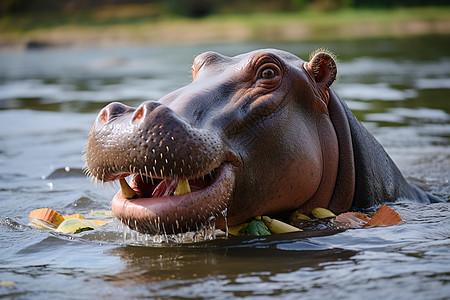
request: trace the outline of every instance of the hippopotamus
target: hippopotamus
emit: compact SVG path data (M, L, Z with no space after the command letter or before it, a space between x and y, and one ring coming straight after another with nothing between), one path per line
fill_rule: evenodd
M290 53L274 49L265 49L231 57L208 51L197 56L192 66L192 82L156 101L147 101L135 108L116 102L108 105L99 112L90 131L85 151L86 168L88 175L101 182L120 181L122 187L113 198L111 204L114 215L130 228L143 233L177 233L196 230L213 221L221 229L244 222L258 215L278 215L295 210L307 212L318 206L337 212L367 208L404 198L425 203L434 202L435 198L407 181L382 147L330 87L337 77L337 65L334 55L324 50L316 50L307 62Z

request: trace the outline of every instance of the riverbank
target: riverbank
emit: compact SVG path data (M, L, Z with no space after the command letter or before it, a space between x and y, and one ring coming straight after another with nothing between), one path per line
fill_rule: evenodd
M56 46L80 47L93 45L100 46L107 46L131 44L189 44L254 41L280 42L334 40L379 37L395 37L430 34L450 34L450 7L427 7L425 8L402 8L386 10L360 10L350 9L326 12L320 12L311 10L288 13L259 13L236 15L227 14L215 15L200 19L192 19L164 16L152 17L152 15L135 17L128 15L124 17L117 17L117 12L103 13L93 12L81 18L39 15L32 16L26 15L3 18L0 22L0 48L26 48Z

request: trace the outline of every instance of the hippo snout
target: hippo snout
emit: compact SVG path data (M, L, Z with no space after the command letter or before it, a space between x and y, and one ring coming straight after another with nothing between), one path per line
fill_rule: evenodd
M126 199L126 193L119 191L113 200L112 205L115 215L122 220L130 218L129 212L125 213L124 204L133 211L132 215L133 221L129 226L140 231L155 233L163 230L177 232L190 230L199 223L206 223L208 219L222 212L226 207L226 202L231 193L234 178L231 174L233 167L230 157L219 135L213 131L194 128L168 107L160 103L148 101L135 108L119 103L111 103L100 111L89 134L86 150L86 168L91 176L103 182L121 180L129 176L129 184L136 194L135 199ZM187 183L190 191L182 195L176 195L180 182Z
M223 145L219 135L213 132L194 128L184 121L169 108L159 103L147 101L136 108L129 107L119 103L111 103L100 112L90 133L87 146L86 158L87 164L92 175L102 180L107 181L113 180L123 176L122 173L141 173L147 176L158 177L184 177L189 178L202 176L218 167L224 159Z

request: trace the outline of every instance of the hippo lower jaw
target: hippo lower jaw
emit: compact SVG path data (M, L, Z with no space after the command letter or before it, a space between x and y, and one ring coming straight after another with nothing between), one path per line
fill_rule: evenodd
M135 173L130 181L130 186L137 194L139 198L128 199L123 196L124 192L120 189L111 201L112 209L116 217L131 228L140 232L153 234L164 233L177 233L197 230L208 224L214 219L225 215L226 209L233 190L235 176L233 163L223 162L219 167L199 178L187 178L193 192L181 195L173 195L172 190L159 191L155 193L155 189L161 189L162 181L170 182L175 179L148 177ZM165 194L170 195L159 196Z

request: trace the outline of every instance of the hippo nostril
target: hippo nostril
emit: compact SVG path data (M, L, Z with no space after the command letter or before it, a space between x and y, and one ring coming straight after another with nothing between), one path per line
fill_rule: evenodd
M146 112L145 106L140 106L135 112L132 118L131 122L134 123L141 121L141 119L145 116L145 112Z
M118 117L119 117L126 113L134 110L134 108L130 107L118 102L114 102L109 104L100 111L95 121L101 125L103 125Z
M104 124L108 121L109 117L109 114L107 109L105 108L103 108L98 115L97 120L99 122L103 124Z

